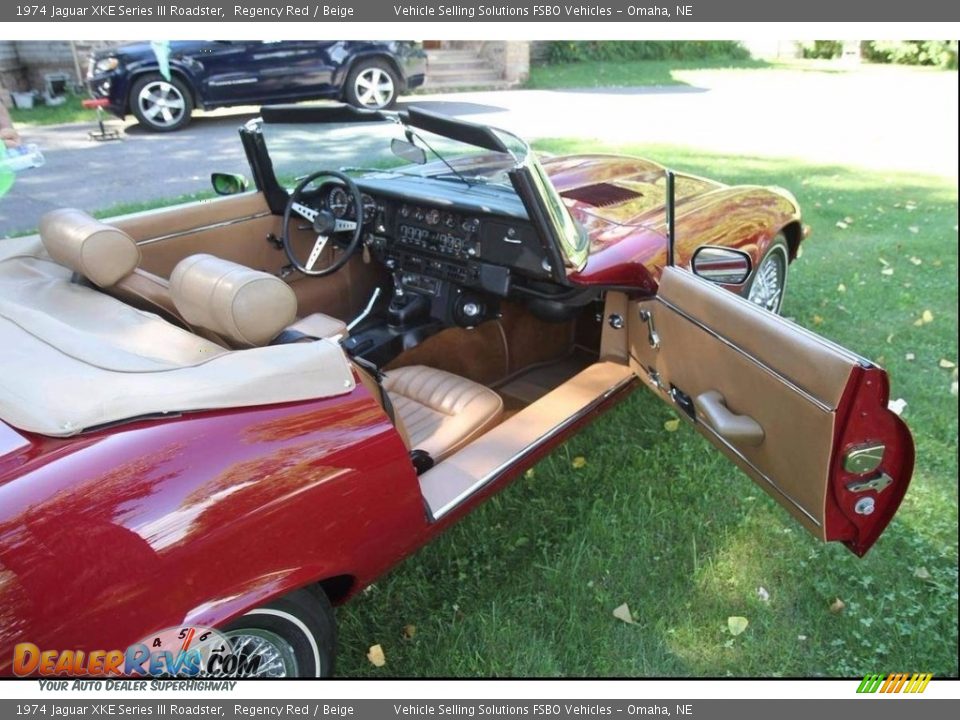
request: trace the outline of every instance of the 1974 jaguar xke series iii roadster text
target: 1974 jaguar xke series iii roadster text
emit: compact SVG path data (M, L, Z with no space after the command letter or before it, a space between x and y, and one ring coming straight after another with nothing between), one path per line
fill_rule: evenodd
M522 140L502 131L417 110L394 113L333 107L269 107L240 131L257 189L243 192L240 178L214 175L215 184L227 197L98 222L80 210L55 210L42 219L39 235L0 243L0 675L75 672L127 675L142 672L108 651L132 647L181 627L173 642L186 649L200 627L240 658L230 667L263 676L329 675L334 655L333 605L343 603L640 385L665 401L772 496L810 533L862 555L874 544L901 503L912 473L913 444L906 426L888 408L888 379L882 368L777 316L788 269L805 234L796 202L784 189L725 185L636 158L604 155L536 156ZM69 663L47 649L74 652Z

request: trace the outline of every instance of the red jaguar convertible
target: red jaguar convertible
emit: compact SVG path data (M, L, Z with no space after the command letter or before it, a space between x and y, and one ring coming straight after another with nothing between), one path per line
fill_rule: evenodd
M789 267L804 236L797 202L782 189L725 185L636 158L604 155L538 156L510 133L413 109L395 113L326 107L270 107L239 131L256 187L245 192L239 177L214 176L215 187L230 196L99 222L78 209L57 209L43 218L38 236L0 242L0 675L132 676L179 673L171 651L164 662L142 661L160 649L209 642L205 660L228 648L234 663L187 668L187 675L323 676L332 673L335 649L334 605L343 603L641 385L659 396L777 500L810 533L862 555L877 541L903 499L913 468L913 445L908 429L888 407L888 376L871 362L777 316Z

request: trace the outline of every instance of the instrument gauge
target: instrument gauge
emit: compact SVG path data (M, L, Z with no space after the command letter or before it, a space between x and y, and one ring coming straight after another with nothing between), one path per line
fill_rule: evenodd
M327 199L327 207L336 218L341 218L345 217L351 204L351 200L344 189L340 187L335 187L330 192Z
M426 213L425 218L426 222L431 225L437 224L440 220L440 212L436 209L431 209Z
M375 199L367 194L363 194L361 197L363 213L362 214L364 222L370 222L375 218L379 208Z

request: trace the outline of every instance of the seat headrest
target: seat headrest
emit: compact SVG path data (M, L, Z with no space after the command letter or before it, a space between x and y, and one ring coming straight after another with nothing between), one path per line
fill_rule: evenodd
M185 321L215 333L237 346L260 346L266 344L295 320L297 309L297 300L291 286L276 276L207 254L197 254L185 258L176 265L170 277L170 291L173 302Z
M40 220L39 233L46 251L54 261L85 277L100 287L110 287L129 274L139 265L141 257L139 248L134 240L125 232L115 227L102 223L81 210L64 208L46 213Z

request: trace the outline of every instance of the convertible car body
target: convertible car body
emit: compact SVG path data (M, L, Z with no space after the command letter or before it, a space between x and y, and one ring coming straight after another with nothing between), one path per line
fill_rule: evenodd
M214 200L97 222L79 210L57 210L43 218L39 235L0 244L0 675L77 674L137 675L150 672L120 653L174 632L181 652L214 627L253 674L318 676L331 673L334 648L332 605L344 602L640 385L670 405L781 504L810 533L862 555L874 544L900 505L913 468L910 432L888 408L888 379L882 368L777 316L787 271L804 236L797 202L783 189L728 186L635 158L589 155L539 158L509 133L412 109L399 114L332 108L268 108L240 131L257 189Z

